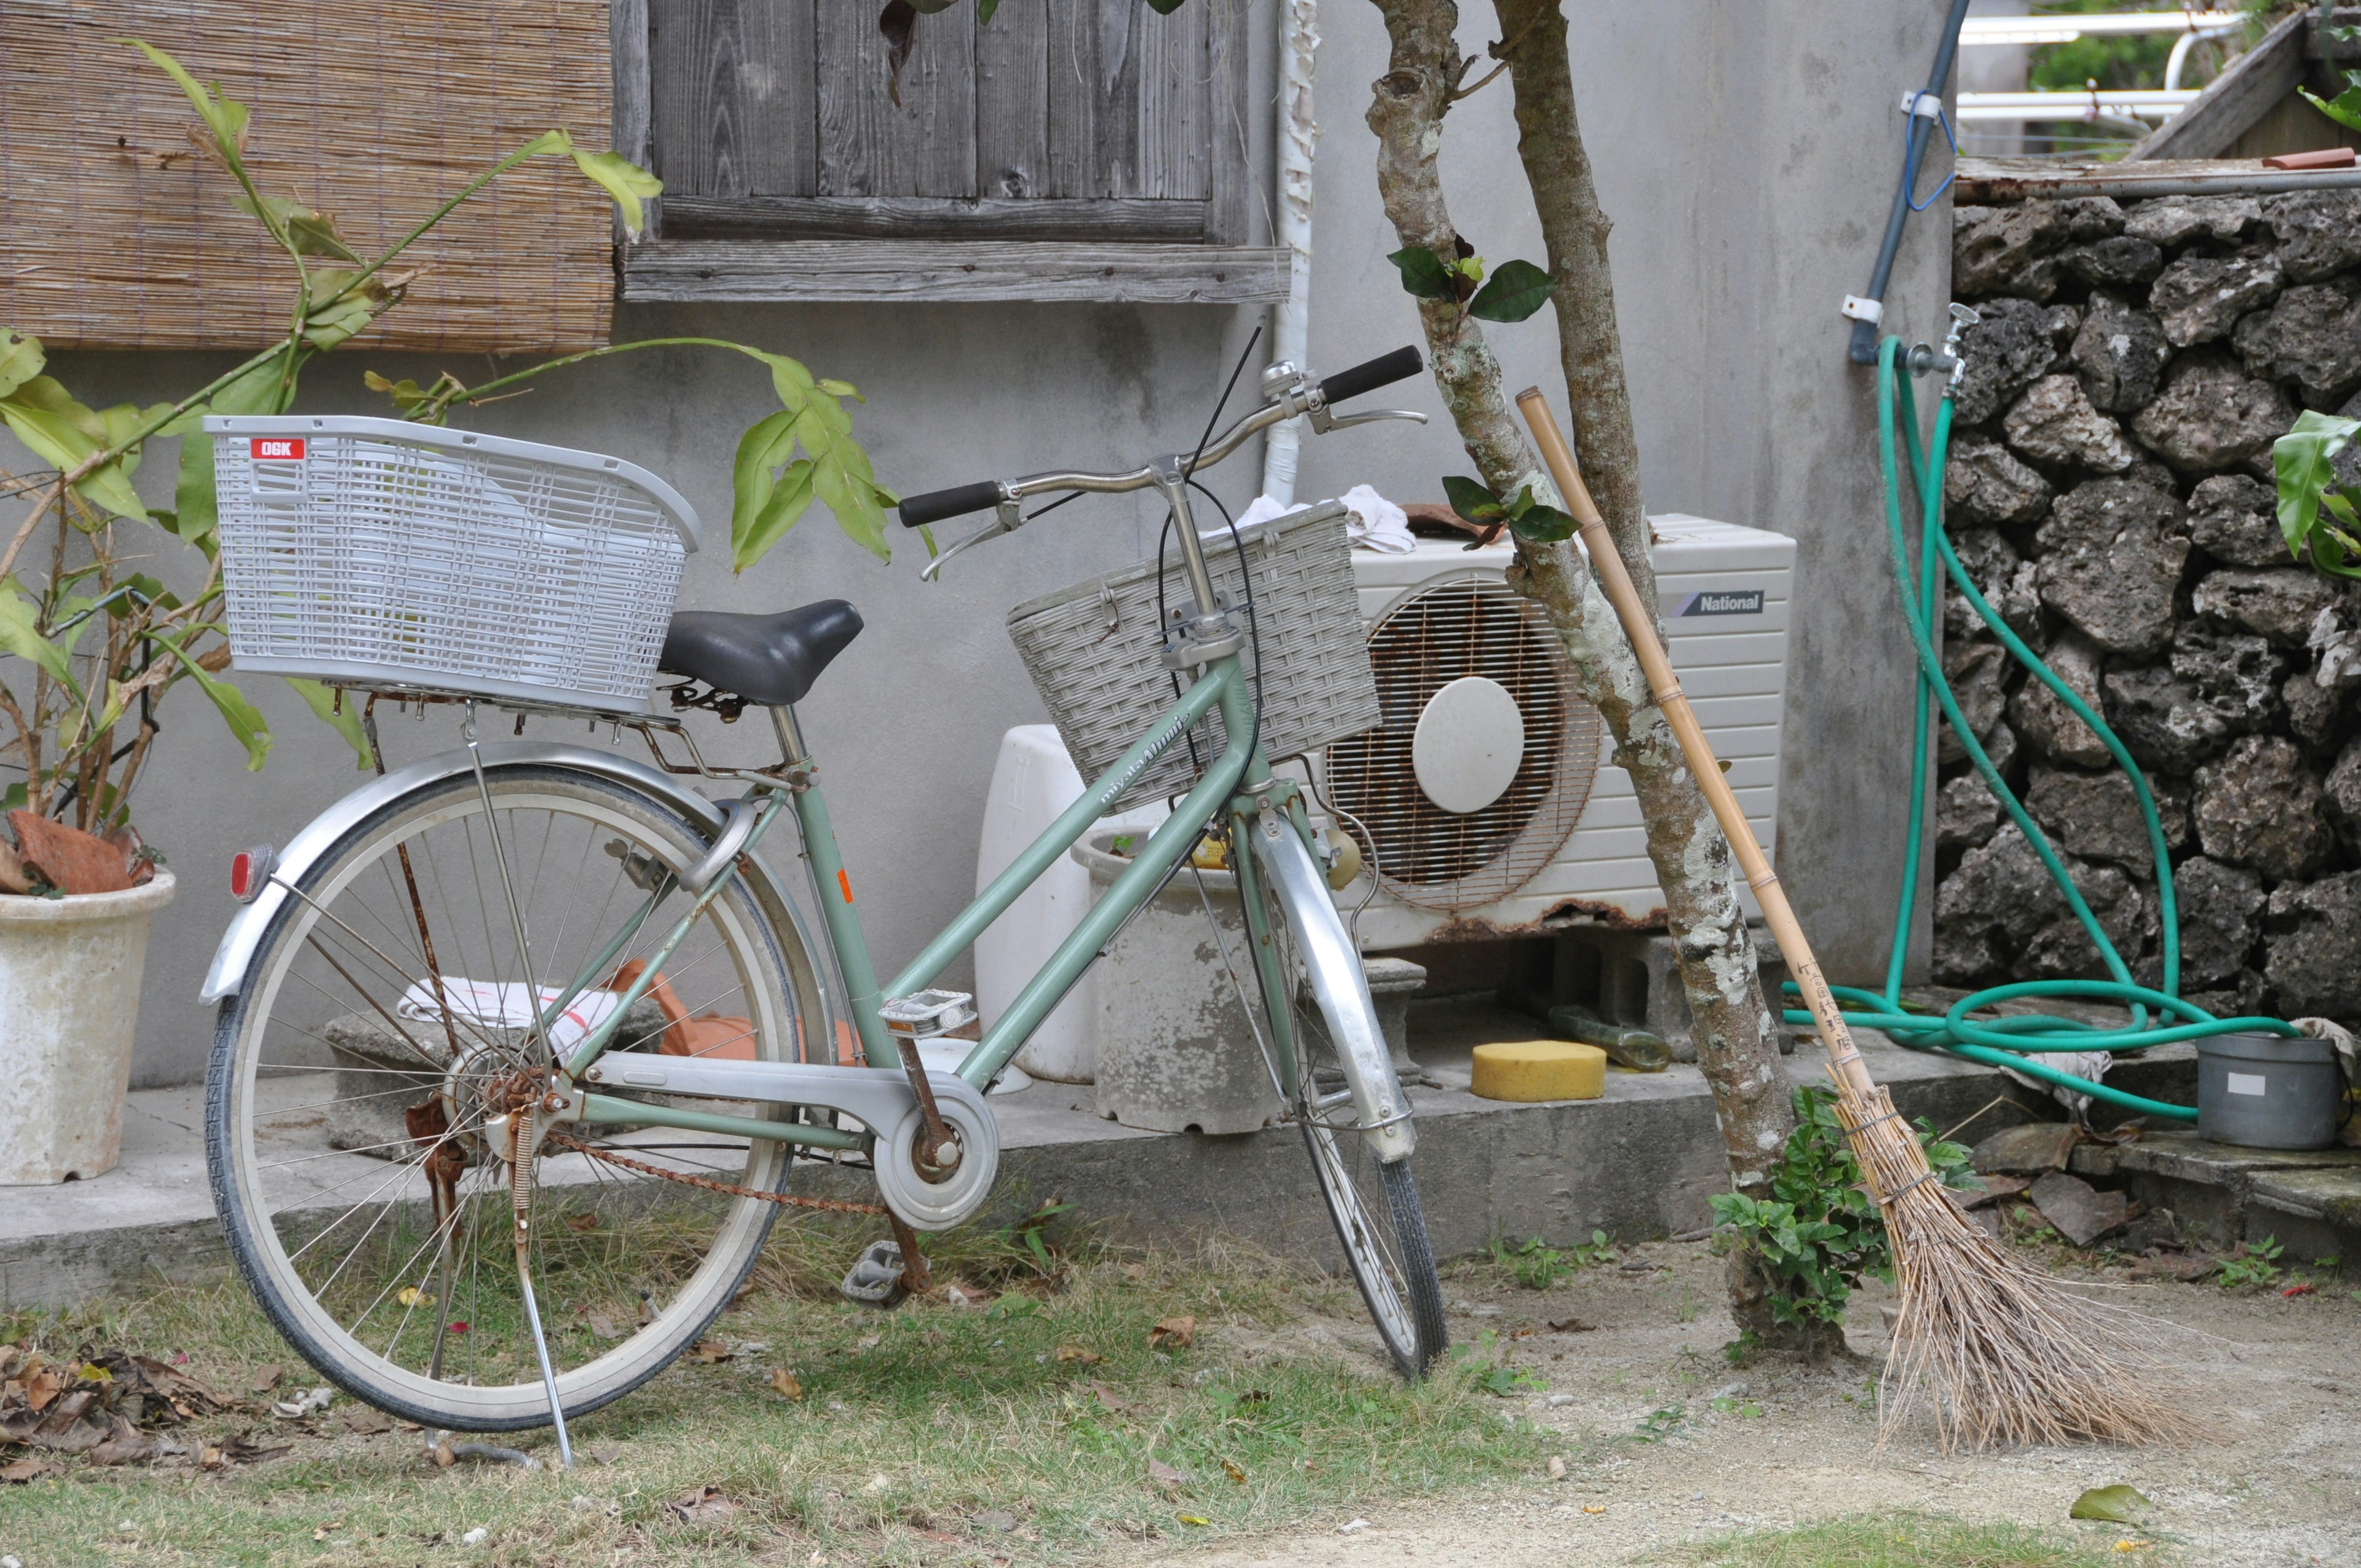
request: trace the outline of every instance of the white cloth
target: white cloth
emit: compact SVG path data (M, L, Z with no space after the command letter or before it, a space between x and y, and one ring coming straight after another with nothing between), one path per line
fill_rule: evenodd
M1347 538L1354 546L1386 554L1409 554L1416 547L1405 511L1365 484L1353 487L1339 499L1348 510ZM1268 495L1258 496L1235 521L1241 529L1307 510L1312 502L1285 507ZM1210 536L1222 534L1226 531L1216 529L1202 531Z
M486 982L456 977L443 977L440 983L456 1020L484 1027L523 1029L531 1027L540 1012L529 1003L523 982ZM609 991L589 991L579 994L552 1025L552 1046L562 1051L577 1045L614 1013L620 996ZM409 987L396 1005L397 1014L417 1022L441 1022L443 1014L431 983L423 981ZM543 1009L556 1002L562 993L556 987L538 988Z
M2048 1067L2092 1082L2102 1081L2115 1059L2111 1052L2101 1050L2079 1053L2037 1053L2031 1058ZM2087 1127L2093 1096L2004 1067L2002 1070L2007 1078L2027 1088L2050 1094L2068 1110L2071 1121L2078 1125Z

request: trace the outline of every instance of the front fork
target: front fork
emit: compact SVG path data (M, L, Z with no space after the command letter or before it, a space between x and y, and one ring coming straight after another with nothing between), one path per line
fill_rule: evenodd
M1395 1073L1356 948L1335 906L1315 853L1300 792L1286 780L1275 779L1231 801L1232 860L1257 971L1273 1032L1274 1068L1298 1117L1317 1117L1342 1131L1356 1130L1378 1160L1390 1164L1409 1157L1416 1143L1410 1102ZM1332 1102L1312 1080L1303 1044L1296 1038L1294 1000L1298 981L1269 916L1273 906L1289 913L1292 947L1346 1085Z

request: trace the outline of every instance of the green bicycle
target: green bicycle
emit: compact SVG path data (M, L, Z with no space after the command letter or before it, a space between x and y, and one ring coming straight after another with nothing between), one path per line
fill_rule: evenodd
M358 701L372 741L379 705L465 707L465 746L391 771L334 806L285 848L238 856L232 892L246 903L217 953L205 994L220 1003L205 1112L210 1183L236 1263L280 1332L330 1381L371 1406L438 1430L511 1431L566 1421L636 1389L695 1343L746 1282L783 1202L878 1212L895 1230L847 1278L847 1294L886 1306L924 1269L914 1234L954 1228L985 1204L1000 1163L988 1088L1126 919L1167 884L1209 832L1227 839L1244 911L1261 1046L1369 1314L1396 1367L1416 1378L1445 1345L1440 1292L1412 1176L1412 1108L1390 1067L1357 954L1333 901L1302 788L1273 770L1261 749L1251 608L1217 594L1190 506L1190 478L1278 421L1307 414L1316 431L1399 414L1334 415L1333 405L1420 370L1408 348L1322 382L1280 365L1262 378L1263 405L1198 450L1119 473L1058 472L912 497L900 507L906 526L990 510L994 522L928 567L1023 522L1018 503L1038 494L1154 490L1170 505L1187 596L1160 629L1178 698L1034 845L885 984L876 979L796 704L862 626L841 600L766 616L682 612L659 624L676 705L767 711L780 760L758 768L708 762L684 725L577 672L528 680L533 658L501 647L481 678L438 680L419 603L482 603L488 635L525 636L537 615L530 592L482 595L407 533L381 558L356 546L356 493L473 511L468 548L523 518L520 498L618 484L694 543L694 516L659 480L611 459L373 420L212 420L224 476L225 573L241 668L303 667ZM1163 754L1217 714L1224 743L1081 925L950 1073L922 1058L974 1014L935 979ZM598 748L478 738L478 700L510 710L639 730L656 767ZM270 617L313 612L326 598L377 641L336 656L257 653ZM329 593L288 575L300 525L380 576ZM823 955L762 849L792 819L827 944ZM878 1201L790 1192L790 1176L829 1166L863 1170ZM390 463L395 480L327 483L325 464ZM581 538L608 540L616 506L586 509ZM719 805L675 781L686 775L744 788ZM553 650L586 641L563 616ZM631 549L671 549L661 525ZM300 521L333 505L336 527ZM646 598L644 562L625 587Z

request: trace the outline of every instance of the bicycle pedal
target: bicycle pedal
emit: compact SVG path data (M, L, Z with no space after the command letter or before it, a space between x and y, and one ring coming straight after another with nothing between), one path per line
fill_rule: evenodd
M890 1239L876 1241L864 1249L837 1288L840 1296L857 1304L885 1310L897 1306L906 1296L901 1249L895 1241Z

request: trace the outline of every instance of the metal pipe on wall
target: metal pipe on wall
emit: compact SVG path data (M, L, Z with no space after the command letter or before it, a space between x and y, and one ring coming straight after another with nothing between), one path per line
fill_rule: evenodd
M1275 148L1278 170L1277 241L1290 252L1289 292L1275 311L1273 358L1303 367L1308 354L1308 298L1312 233L1312 158L1318 136L1313 103L1315 57L1320 39L1317 28L1317 0L1280 0L1280 77L1277 101ZM1262 491L1283 505L1293 503L1301 434L1297 421L1289 421L1270 430L1266 437Z

